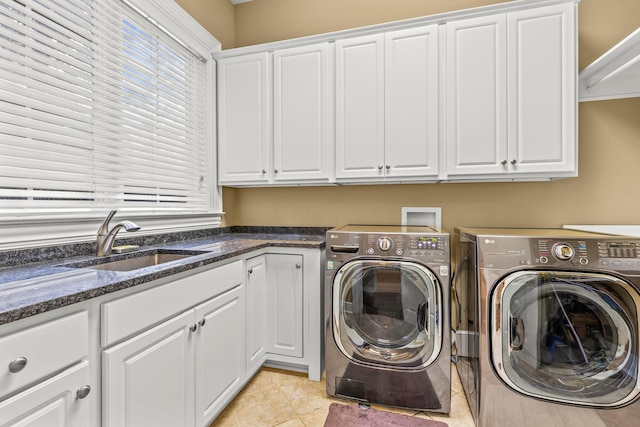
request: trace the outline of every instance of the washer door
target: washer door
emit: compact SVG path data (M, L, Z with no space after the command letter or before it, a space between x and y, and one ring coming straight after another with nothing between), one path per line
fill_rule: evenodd
M507 276L497 284L491 300L490 335L493 366L502 380L513 389L527 395L553 401L585 406L606 407L622 405L634 399L640 391L637 386L639 374L638 359L638 309L640 297L632 285L612 275L580 272L522 271Z
M400 369L413 369L427 365L437 358L441 348L442 328L441 321L441 295L439 283L435 275L426 267L415 262L405 261L362 260L347 262L336 274L333 281L333 332L336 343L343 353L352 360L390 365Z

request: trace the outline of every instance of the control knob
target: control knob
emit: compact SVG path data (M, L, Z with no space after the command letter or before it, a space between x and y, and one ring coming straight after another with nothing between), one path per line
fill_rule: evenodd
M392 246L392 242L389 238L385 237L383 237L378 240L378 247L381 251L385 251L385 252L390 250Z
M553 256L559 260L566 261L572 259L575 253L574 249L569 244L565 243L558 243L553 246L552 250Z

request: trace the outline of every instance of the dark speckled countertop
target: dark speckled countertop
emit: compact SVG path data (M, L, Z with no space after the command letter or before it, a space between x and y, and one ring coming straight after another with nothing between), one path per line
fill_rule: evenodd
M139 251L193 251L194 255L177 261L130 271L101 270L68 266L70 264L88 265L103 261L105 257L95 257L95 243L90 243L0 252L0 325L135 286L209 264L221 261L269 246L311 248L324 248L327 228L263 227L228 227L212 229L117 240L116 245L129 244L140 245ZM107 258L114 260L134 257L135 252L113 255Z

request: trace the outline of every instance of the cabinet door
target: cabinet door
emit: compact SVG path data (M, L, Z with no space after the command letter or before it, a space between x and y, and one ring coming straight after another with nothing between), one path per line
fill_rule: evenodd
M271 79L268 52L260 53L230 58L223 58L218 61L218 117L219 147L218 158L219 180L220 184L251 182L266 182L268 178L270 141L271 125L270 110L271 98Z
M505 173L507 169L507 127L506 60L506 14L474 18L446 23L446 109L447 175Z
M303 273L302 269L303 261L303 255L275 254L267 254L267 282L269 283L267 300L267 352L288 356L303 357Z
M274 166L273 177L275 181L298 181L313 180L328 181L329 177L330 150L332 141L330 122L330 96L329 43L323 43L314 45L278 50L273 53L274 69Z
M246 330L247 338L247 372L251 372L256 365L261 361L266 352L266 310L267 290L266 259L264 254L247 260L246 266L247 270L246 290L247 296L247 326Z
M438 71L438 25L428 26L392 32L385 34L385 175L389 177L437 176L438 172L439 114Z
M336 178L383 177L384 171L384 36L380 34L335 41L336 75Z
M515 12L508 14L509 39L509 167L512 172L522 173L533 172L571 172L576 170L576 119L575 113L577 102L575 90L576 74L576 47L575 4L569 3Z
M103 352L103 425L111 427L165 426L194 426L194 369L193 338L194 312L191 310Z
M243 285L238 286L211 300L195 308L195 316L197 327L195 346L196 425L202 426L211 421L214 416L221 411L240 387L245 371L245 289Z
M85 361L47 380L42 382L20 393L0 402L0 425L5 426L38 427L84 427L90 425L90 400L86 394L82 394L82 388L89 385L89 362Z

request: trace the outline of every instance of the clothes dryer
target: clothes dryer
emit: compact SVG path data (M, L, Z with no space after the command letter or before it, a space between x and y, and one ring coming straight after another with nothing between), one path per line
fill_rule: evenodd
M588 426L630 427L640 425L639 341L640 277L640 238L596 234L562 229L498 229L456 228L453 240L456 268L453 285L457 368L474 418L479 427L541 425L547 427Z
M353 225L327 231L325 282L326 334L325 358L327 394L362 402L441 412L450 412L450 311L450 266L449 235L429 227L415 226L360 226Z

